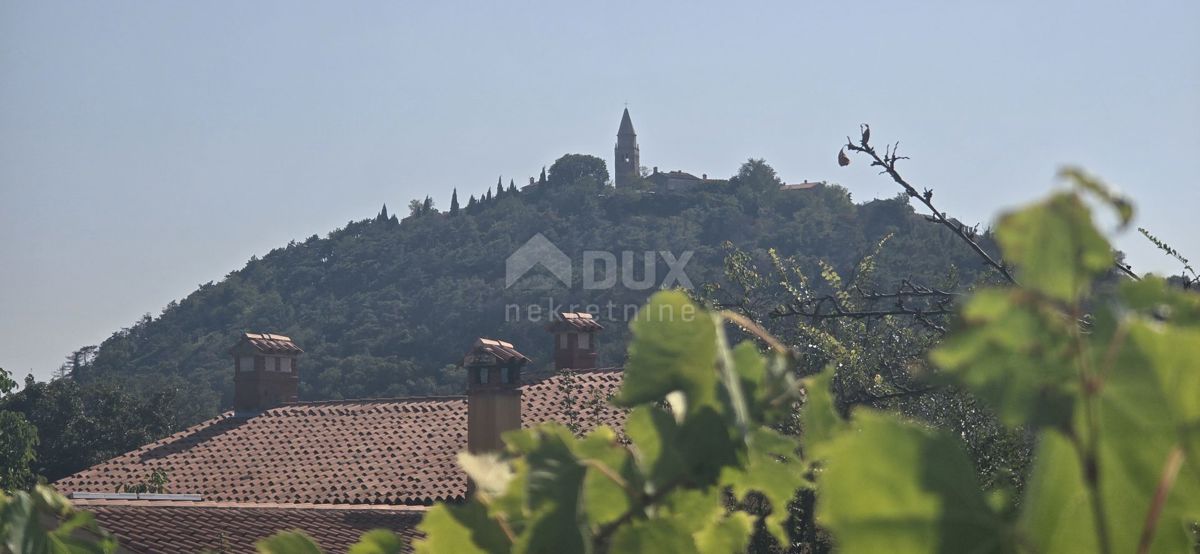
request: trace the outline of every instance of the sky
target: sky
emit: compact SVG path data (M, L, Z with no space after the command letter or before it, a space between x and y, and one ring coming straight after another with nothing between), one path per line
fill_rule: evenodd
M1184 254L1200 258L1200 2L689 2L77 2L0 0L0 368L46 379L70 351L107 336L279 246L374 215L384 203L402 214L409 200L430 195L444 208L454 187L464 199L504 178L521 184L564 153L587 153L611 160L621 110L628 102L645 165L727 178L748 158L765 158L787 182L826 180L847 186L856 201L895 196L898 188L860 162L838 168L837 149L862 121L872 124L874 141L900 141L906 178L934 191L941 208L968 222L990 223L998 213L1052 191L1058 167L1074 163L1101 177L1136 200L1137 220ZM1115 237L1137 271L1178 272L1178 265L1132 231Z

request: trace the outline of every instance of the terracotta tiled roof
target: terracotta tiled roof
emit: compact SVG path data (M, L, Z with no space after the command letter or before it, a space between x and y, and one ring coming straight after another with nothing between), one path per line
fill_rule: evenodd
M289 337L277 334L261 333L245 333L235 348L243 343L247 343L255 349L264 354L298 354L304 352Z
M167 471L169 493L199 494L207 502L382 505L422 505L463 499L467 482L457 465L456 454L466 448L466 402L464 397L357 400L287 404L247 418L236 417L231 412L92 467L54 483L61 492L113 492L123 485L145 481L156 467ZM573 370L522 386L522 420L525 427L545 421L576 422L581 432L601 424L622 427L625 414L603 402L620 388L622 372L611 370Z
M565 329L579 331L598 331L603 329L603 326L593 318L592 314L585 312L564 312L556 315L554 321L546 327L551 330Z
M391 509L226 505L209 503L164 505L144 502L76 502L80 507L94 513L101 527L116 535L122 548L139 553L194 553L206 550L234 553L253 553L255 541L265 538L281 530L300 529L317 540L327 553L344 553L366 531L381 528L399 533L409 544L418 534L415 529L425 511L417 508Z
M600 425L606 425L618 429L623 428L626 416L625 412L612 406L607 400L618 392L622 381L623 373L619 368L585 370L566 370L548 378L522 387L522 423L525 428L547 421L556 421L566 424L573 420L577 424L579 432L586 432ZM566 412L575 412L574 419Z

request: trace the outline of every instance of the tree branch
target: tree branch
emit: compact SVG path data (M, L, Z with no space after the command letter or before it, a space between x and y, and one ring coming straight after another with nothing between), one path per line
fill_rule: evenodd
M882 157L870 143L870 126L864 123L860 128L860 138L857 144L848 137L846 147L851 151L865 154L872 159L871 166L882 167L881 174L886 174L899 184L910 197L916 198L929 209L932 215L926 215L926 219L946 227L967 244L982 258L985 264L993 268L1012 284L1018 283L1007 266L994 258L983 249L974 238L977 232L976 228L966 226L960 222L952 220L943 212L937 209L932 202L933 191L927 188L921 193L901 176L896 168L897 161L909 158L898 156L898 142L893 145L886 145Z

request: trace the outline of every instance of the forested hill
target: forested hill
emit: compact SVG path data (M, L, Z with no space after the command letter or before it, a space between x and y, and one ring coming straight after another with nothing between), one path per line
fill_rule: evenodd
M142 385L180 387L188 400L188 413L179 414L183 424L232 405L232 363L227 352L241 332L258 331L288 334L307 351L300 363L301 397L305 400L459 393L463 375L453 369L476 336L509 339L542 370L548 365L551 342L541 322L506 321L506 306L540 306L544 314L552 303L639 305L653 290L582 290L580 274L584 250L635 251L639 269L643 251L667 251L676 256L695 251L685 273L696 286L721 279L726 241L744 250L762 252L771 247L812 267L822 259L845 273L885 235L896 233L880 257L878 275L937 282L949 267L958 267L961 280L970 281L979 268L977 260L948 233L917 216L903 197L854 204L848 191L838 185L784 191L770 166L751 160L729 181L710 182L680 193L656 189L651 185L618 189L602 186L606 172L552 170L550 180L527 192L511 189L449 214L415 202L406 219L379 217L349 223L345 228L276 249L216 283L208 283L162 311L112 335L74 369L73 378L83 381L123 380ZM567 288L543 271L505 288L505 259L538 232L570 255L575 267L574 286ZM622 364L627 324L605 321L600 363ZM659 281L669 272L660 255L656 267Z

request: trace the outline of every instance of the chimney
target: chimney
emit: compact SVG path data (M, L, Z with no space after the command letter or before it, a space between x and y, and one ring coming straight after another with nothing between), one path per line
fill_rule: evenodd
M554 360L556 369L592 369L596 368L597 352L596 333L603 329L590 313L582 312L565 312L557 315L552 323L546 329L554 334Z
M245 333L230 351L234 359L235 413L241 416L249 416L280 405L298 400L298 375L297 358L303 351L287 336L263 333Z
M479 337L465 357L463 364L467 371L467 400L468 404L467 439L468 451L475 454L503 450L502 434L507 431L519 429L521 425L521 401L520 378L521 368L531 360L514 349L512 343Z

